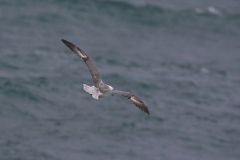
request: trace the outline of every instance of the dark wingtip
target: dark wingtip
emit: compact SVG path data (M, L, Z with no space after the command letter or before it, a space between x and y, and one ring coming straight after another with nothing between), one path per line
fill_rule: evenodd
M62 42L74 52L76 52L72 49L75 47L77 48L74 44L64 39L61 39Z
M145 107L147 108L144 108L143 111L149 115L150 115L150 113L146 105Z
M65 44L68 42L67 40L63 39L60 40Z
M147 108L146 112L150 117L150 113L148 109Z

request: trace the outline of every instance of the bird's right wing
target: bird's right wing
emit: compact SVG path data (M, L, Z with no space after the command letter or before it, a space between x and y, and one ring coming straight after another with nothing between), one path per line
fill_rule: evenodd
M101 79L95 63L93 59L92 59L82 50L75 45L70 42L66 40L62 39L62 42L69 48L78 56L82 59L83 59L87 66L89 70L93 80L95 88L99 88L99 84L103 82L102 81Z
M117 90L113 90L109 92L112 94L118 94L123 96L127 98L136 106L143 111L149 115L150 115L149 111L147 107L142 100L133 94L129 92L121 91Z

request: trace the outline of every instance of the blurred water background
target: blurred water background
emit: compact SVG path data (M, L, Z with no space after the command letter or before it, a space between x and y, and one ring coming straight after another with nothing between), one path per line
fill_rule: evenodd
M236 0L136 0L39 0L0 0L0 160L93 160L98 159L111 160L115 159L150 160L240 160L240 6L240 1ZM103 81L116 89L132 92L141 98L147 105L151 114L150 116L141 111L128 100L121 96L117 96L96 100L89 96L82 88L82 84L93 85L91 77L85 63L72 52L59 40L63 38L75 44L95 60Z

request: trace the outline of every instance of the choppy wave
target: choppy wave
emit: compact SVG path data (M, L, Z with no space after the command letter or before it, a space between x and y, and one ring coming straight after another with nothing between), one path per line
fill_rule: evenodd
M187 5L183 7L178 6L169 1L138 1L80 0L22 1L15 0L0 2L0 74L0 159L130 159L239 159L240 133L239 124L240 66L239 60L240 16L239 11L226 7L222 1L215 5L210 2L205 6L186 1ZM93 85L92 79L84 62L73 53L61 42L62 37L77 45L96 61L102 80L116 89L132 92L141 98L149 108L151 116L146 115L124 97L115 95L107 98L95 100L82 89L82 84Z
M100 11L103 16L109 16L124 22L130 23L150 26L155 27L176 28L177 25L179 29L184 28L188 28L200 30L205 30L211 32L215 31L220 32L224 32L228 34L239 34L238 28L240 27L238 21L239 21L240 13L230 13L230 12L213 6L203 7L184 8L182 9L168 8L164 6L148 4L148 3L141 5L134 5L133 3L122 1L92 1L90 2L78 2L75 8L73 6L72 8L80 12L90 12L95 13ZM86 5L89 7L89 10L82 10L81 8ZM70 1L71 5L75 4L75 1Z

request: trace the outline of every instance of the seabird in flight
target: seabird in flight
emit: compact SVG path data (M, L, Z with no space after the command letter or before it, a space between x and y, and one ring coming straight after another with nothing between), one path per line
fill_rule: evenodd
M89 57L86 53L75 45L70 42L69 42L66 40L62 39L62 42L68 47L78 56L82 59L83 59L87 66L89 70L93 80L94 84L92 87L85 84L83 84L83 89L91 95L92 95L92 97L96 99L107 96L116 94L121 95L127 98L134 104L143 111L150 115L149 111L147 107L142 100L133 94L129 92L121 91L117 90L113 90L113 87L109 85L104 84L100 77L100 76L95 63L93 59Z

